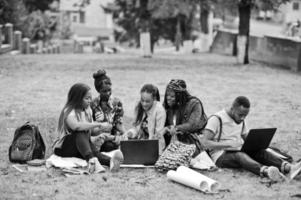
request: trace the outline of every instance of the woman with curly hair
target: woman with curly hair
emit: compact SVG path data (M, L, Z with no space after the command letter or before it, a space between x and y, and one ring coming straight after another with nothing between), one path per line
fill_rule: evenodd
M91 108L93 113L93 119L97 122L102 122L107 124L100 131L98 135L92 136L92 140L96 147L102 152L108 152L114 150L118 148L121 137L120 137L124 132L124 128L122 122L123 113L124 113L121 101L117 98L114 98L111 96L112 92L112 86L111 79L107 75L105 70L99 70L93 74L94 81L94 85L96 90L100 95L94 99L91 104Z

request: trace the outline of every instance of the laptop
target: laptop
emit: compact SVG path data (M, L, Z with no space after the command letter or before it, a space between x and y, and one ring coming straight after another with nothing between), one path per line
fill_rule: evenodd
M268 148L273 137L277 129L278 128L267 128L263 129L251 129L249 132L241 149L242 152L255 152L263 149L267 149Z
M155 164L159 156L159 144L158 140L127 140L125 141L121 141L120 144L120 150L122 151L124 158L123 166L129 165L131 165L140 166L138 165L145 166L151 166Z

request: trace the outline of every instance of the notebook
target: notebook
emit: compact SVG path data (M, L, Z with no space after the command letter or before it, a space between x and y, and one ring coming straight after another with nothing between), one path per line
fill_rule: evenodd
M140 166L138 165L147 166L151 166L155 164L159 156L159 144L158 140L129 140L125 141L121 141L120 145L120 149L123 153L124 159L123 165L131 165Z

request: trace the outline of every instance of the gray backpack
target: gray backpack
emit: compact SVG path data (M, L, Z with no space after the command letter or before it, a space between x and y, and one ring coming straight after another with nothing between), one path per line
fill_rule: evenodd
M43 159L45 155L45 145L43 139L37 126L28 122L16 129L12 143L9 148L9 160L12 162L24 163L30 160L37 159Z

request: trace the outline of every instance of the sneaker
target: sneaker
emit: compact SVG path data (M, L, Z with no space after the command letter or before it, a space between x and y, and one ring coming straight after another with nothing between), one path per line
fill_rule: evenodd
M88 170L90 174L105 172L105 169L100 163L96 157L94 157L90 159L88 163Z
M271 180L275 182L283 181L285 176L279 171L279 169L273 166L271 166L267 168L266 171L266 176Z
M110 161L110 170L111 172L115 172L119 170L121 162L122 164L124 159L122 152L119 150L114 150L112 153L112 155Z
M93 157L89 159L88 164L88 172L91 174L95 172L95 162L97 158L95 157Z
M95 163L95 169L94 173L101 173L106 171L104 167L102 166L98 160L98 158Z
M291 165L291 167L290 171L288 175L288 177L291 181L293 179L300 173L301 169L301 161L298 162L298 163Z

